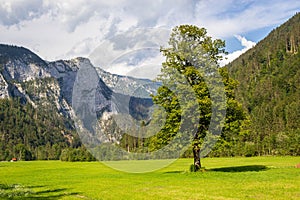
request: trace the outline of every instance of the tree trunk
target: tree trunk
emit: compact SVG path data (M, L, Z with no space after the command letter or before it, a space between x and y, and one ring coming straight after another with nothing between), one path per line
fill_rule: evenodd
M194 143L193 149L194 163L195 171L197 171L201 168L200 155L200 150L199 145L198 143Z

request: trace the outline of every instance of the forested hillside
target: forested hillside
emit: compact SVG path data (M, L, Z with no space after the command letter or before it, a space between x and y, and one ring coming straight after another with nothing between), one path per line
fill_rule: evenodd
M36 109L31 105L29 103L21 104L20 100L16 98L17 99L0 99L0 131L1 135L0 150L0 160L8 160L14 157L20 160L47 159L59 159L62 149L63 149L69 146L75 146L73 138L71 139L70 131L65 129L62 117L58 117L55 112L53 112L49 109L42 108Z
M234 61L226 66L232 78L239 80L239 85L236 90L236 94L239 100L250 115L251 121L250 133L246 139L248 147L252 150L253 155L299 155L300 153L300 57L300 12L285 23L271 32L268 36L251 49Z

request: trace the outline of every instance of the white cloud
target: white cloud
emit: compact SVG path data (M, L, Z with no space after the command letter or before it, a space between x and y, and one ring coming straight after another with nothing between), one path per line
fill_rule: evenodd
M288 19L300 9L300 1L290 0L277 0L271 1L249 0L234 1L234 0L158 0L154 2L153 0L115 0L111 1L101 0L91 0L87 1L79 0L66 0L62 1L42 0L0 0L0 42L22 45L32 49L37 49L39 54L44 58L52 60L59 58L65 59L78 56L86 56L106 39L115 35L135 28L156 27L164 27L169 29L177 25L185 23L192 24L207 28L209 34L217 38L233 37L233 35L245 35L246 32L253 31L265 27L277 25Z
M256 43L252 41L247 40L246 38L239 35L235 35L236 38L240 41L242 46L246 48L244 49L248 49L247 50L251 48L256 45Z
M9 26L21 23L23 21L34 20L32 19L39 18L48 9L43 3L43 1L39 0L9 0L11 1L0 0L0 23L4 25Z
M244 48L240 50L235 51L231 53L226 56L227 59L223 60L220 62L220 66L223 66L231 62L235 59L239 57L240 55L244 53L248 50L256 45L256 43L252 41L247 40L246 38L239 35L235 35L235 37L239 40L241 44Z
M112 73L116 73L122 75L127 75L136 77L141 78L146 78L153 79L160 72L161 64L164 58L162 56L160 52L160 46L166 46L170 31L166 29L160 28L150 28L146 29L139 29L131 30L117 35L113 37L108 39L103 43L97 47L89 57L94 66L99 67L108 71Z
M151 79L151 80L155 79L160 72L161 67L161 63L164 61L164 57L159 53L159 49L154 49L152 50L156 50L151 53L148 53L146 57L142 58L139 56L139 52L134 52L134 55L131 55L130 58L136 59L132 61L129 61L125 59L121 62L114 63L108 68L105 70L111 73L123 75L130 76L138 78L144 78ZM145 53L147 52L143 52L141 53ZM154 54L152 53L155 52Z
M170 32L168 29L160 28L141 28L139 29L129 30L125 32L118 34L108 38L102 43L91 53L89 57L94 65L102 67L106 69L110 64L112 62L119 57L130 53L134 51L138 51L142 49L151 48L156 48L159 50L160 46L166 45Z

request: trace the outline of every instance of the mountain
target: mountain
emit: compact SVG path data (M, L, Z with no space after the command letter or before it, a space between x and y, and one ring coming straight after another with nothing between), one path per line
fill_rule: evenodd
M144 79L139 79L111 74L93 66L88 58L79 58L49 62L44 60L26 48L7 45L0 45L0 160L8 160L14 157L27 160L34 159L59 159L60 157L64 160L90 160L92 156L86 153L82 142L87 146L104 142L124 142L123 147L131 151L129 142L132 148L144 143L143 138L124 136L130 118L140 122L140 127L151 121L150 115L152 99L148 96L156 91L160 84ZM225 147L215 145L217 155L224 155L217 150L223 149L232 149L231 155L244 155L248 156L261 155L300 155L300 37L300 14L296 14L288 21L274 30L254 47L226 66L231 77L240 83L235 91L238 100L249 114L249 127L243 127L243 132L234 140L239 148L233 148L230 143L219 143ZM137 126L133 126L131 133L140 133ZM100 152L111 158L110 150ZM98 128L102 131L102 135L97 135L96 129ZM120 118L114 117L116 113Z
M99 68L95 68L87 58L77 58L70 60L61 60L50 62L44 60L26 48L7 45L0 45L0 96L3 107L0 117L5 119L1 125L0 133L2 138L0 146L0 151L6 151L8 147L7 144L11 146L23 145L27 152L31 152L31 157L38 158L38 148L45 147L48 141L39 143L31 139L25 142L24 138L32 138L37 139L46 133L39 129L41 121L37 120L27 121L22 122L23 118L19 119L19 115L23 115L27 118L40 115L43 119L47 113L52 117L44 120L50 123L55 117L57 120L57 127L51 127L51 137L58 138L63 144L60 148L68 146L78 146L79 138L75 131L74 119L79 116L86 123L81 125L91 132L95 131L88 124L90 119L85 119L81 112L95 113L94 121L103 118L102 125L109 126L112 120L110 116L117 113L122 113L130 115L136 119L148 119L148 108L152 105L152 101L149 95L155 92L160 84L144 79L139 79L111 74ZM108 131L108 140L117 141L121 136L122 132L119 130L114 133ZM5 131L9 127L5 123L13 125L17 119L22 121L13 131ZM6 159L12 156L16 156L15 149L10 149L2 159ZM58 140L49 140L51 148ZM10 116L7 112L20 113L15 115ZM87 103L89 110L82 110ZM24 131L23 127L33 129ZM89 94L94 98L88 99ZM33 137L31 132L34 132L35 137Z
M300 78L300 13L298 13L288 21L272 31L266 38L261 41L254 47L226 66L231 76L240 82L236 92L238 98L250 115L251 123L251 133L247 139L249 142L249 148L252 148L254 154L266 154L270 155L281 154L299 155L300 151Z

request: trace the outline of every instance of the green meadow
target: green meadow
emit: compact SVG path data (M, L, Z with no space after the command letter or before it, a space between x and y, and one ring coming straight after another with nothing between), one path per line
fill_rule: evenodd
M252 199L300 199L300 169L295 168L295 164L300 163L300 157L254 157L250 158L208 158L202 159L202 165L206 168L199 172L193 173L189 171L189 167L192 162L192 159L180 159L168 166L160 170L147 173L128 173L115 170L99 162L76 162L46 161L14 162L0 162L0 198L3 199L148 199L203 199L207 200ZM134 162L122 161L116 161L115 165L123 165L126 167L136 164ZM155 165L155 162L139 161L134 161L151 165Z

